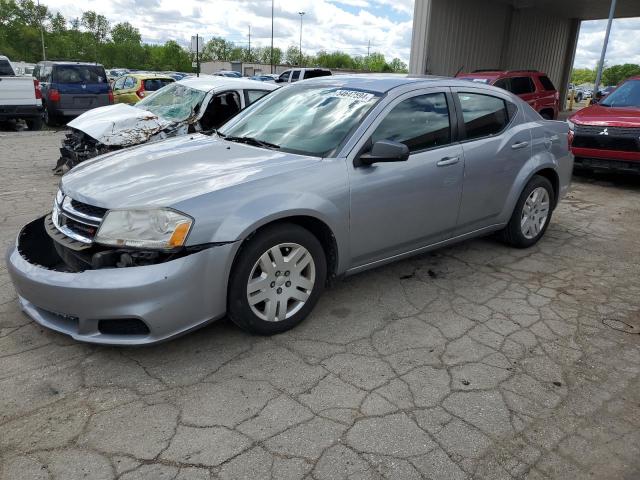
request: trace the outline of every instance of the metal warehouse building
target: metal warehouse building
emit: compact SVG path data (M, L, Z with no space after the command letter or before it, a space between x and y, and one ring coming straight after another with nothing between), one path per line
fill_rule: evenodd
M460 69L466 71L491 68L503 70L536 69L547 73L561 92L561 98L565 98L576 48L581 20L606 19L609 15L611 0L415 0L410 66L411 74L426 74L453 75ZM617 0L615 18L640 16L640 0Z

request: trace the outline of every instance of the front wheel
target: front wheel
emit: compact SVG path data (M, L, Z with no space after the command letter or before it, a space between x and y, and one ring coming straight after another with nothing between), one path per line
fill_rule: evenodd
M517 203L511 218L506 227L500 232L504 241L517 248L527 248L537 243L544 234L549 224L555 199L554 191L550 181L544 177L536 175L529 182L524 189Z
M309 231L295 224L280 224L265 228L247 241L239 253L230 277L228 296L228 313L231 320L241 328L251 333L263 335L271 335L289 330L304 320L314 307L324 288L327 271L326 257L322 246L317 238Z

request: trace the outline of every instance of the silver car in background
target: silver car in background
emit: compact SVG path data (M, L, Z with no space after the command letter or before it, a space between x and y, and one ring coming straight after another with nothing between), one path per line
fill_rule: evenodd
M498 231L504 240L515 247L529 247L542 238L557 204L569 188L573 161L568 149L568 126L565 122L545 121L521 99L501 89L452 79L363 76L338 76L310 80L276 91L237 115L217 132L197 133L115 152L85 162L63 177L50 214L23 227L6 260L23 309L42 325L87 342L114 344L150 344L179 335L226 315L246 331L271 335L294 327L310 313L329 278L351 274L441 246Z

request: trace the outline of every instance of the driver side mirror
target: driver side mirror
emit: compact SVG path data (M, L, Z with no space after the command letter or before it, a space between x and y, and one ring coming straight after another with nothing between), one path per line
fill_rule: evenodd
M354 166L359 167L359 166L370 165L380 162L392 162L407 161L410 153L409 149L405 144L389 140L380 140L374 143L370 151L360 154L354 161Z

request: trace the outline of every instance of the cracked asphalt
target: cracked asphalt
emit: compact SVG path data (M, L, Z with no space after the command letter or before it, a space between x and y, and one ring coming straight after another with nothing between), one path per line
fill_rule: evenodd
M514 250L489 238L471 241L345 279L327 291L313 314L297 329L271 338L251 337L224 320L169 343L147 348L113 348L84 345L40 327L20 312L4 263L0 267L0 478L4 479L415 479L640 479L640 181L593 176L575 178L572 191L557 209L545 238L531 250ZM59 179L50 175L62 134L55 132L0 132L2 246L8 246L24 223L48 211Z

